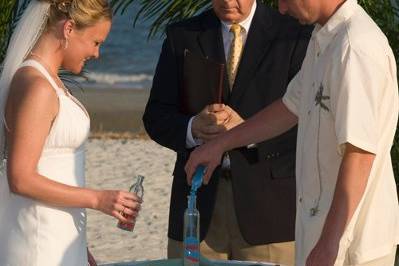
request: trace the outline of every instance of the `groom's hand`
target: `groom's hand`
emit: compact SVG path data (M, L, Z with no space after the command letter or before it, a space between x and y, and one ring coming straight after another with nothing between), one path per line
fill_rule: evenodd
M203 178L203 183L208 184L213 172L216 167L220 164L222 156L225 150L225 148L221 145L220 141L212 140L200 146L199 146L191 153L188 161L185 166L185 170L187 179L187 182L190 186L192 183L192 178L195 171L200 164L206 167L206 169Z
M226 130L226 124L228 120L229 122L230 117L230 113L225 110L225 104L213 104L207 106L198 114L194 118L192 124L192 134L194 138L203 140L204 141L208 141L214 138Z

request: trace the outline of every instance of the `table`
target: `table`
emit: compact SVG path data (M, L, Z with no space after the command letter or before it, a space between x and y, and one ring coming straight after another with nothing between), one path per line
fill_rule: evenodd
M99 265L102 266L183 266L183 259L164 259L162 260L139 261L134 262L134 261L130 262L116 263ZM200 266L278 266L277 264L269 263L249 262L222 260L215 260L201 259Z

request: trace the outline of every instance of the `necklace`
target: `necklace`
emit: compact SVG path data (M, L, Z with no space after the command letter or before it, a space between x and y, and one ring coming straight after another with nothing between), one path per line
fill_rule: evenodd
M69 91L64 85L62 81L57 74L54 73L49 66L45 61L42 56L39 55L33 52L30 52L30 55L37 58L44 67L48 72L51 76L57 80L61 86L57 84L57 86L61 88L64 92L66 96L68 96L70 95Z
M49 66L41 56L33 52L30 52L30 56L36 57L47 71L49 74L51 76L57 80L62 85L60 86L57 84L58 87L62 89L66 97L67 97L77 104L84 112L88 118L90 117L89 114L84 106L74 97L64 85L64 84L58 75L54 74Z

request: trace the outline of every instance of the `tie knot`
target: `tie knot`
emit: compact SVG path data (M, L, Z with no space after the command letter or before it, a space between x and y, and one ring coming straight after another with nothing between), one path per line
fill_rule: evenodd
M242 27L238 24L232 24L230 29L230 33L231 32L233 33L236 38L241 32Z

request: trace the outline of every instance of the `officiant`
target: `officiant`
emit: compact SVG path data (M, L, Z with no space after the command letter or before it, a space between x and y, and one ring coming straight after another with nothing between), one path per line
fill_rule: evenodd
M177 153L177 159L173 174L173 182L169 216L168 243L168 258L182 257L183 215L186 205L189 188L184 170L184 166L193 148L238 125L283 95L289 82L300 69L311 33L311 28L303 25L256 0L212 0L212 8L195 17L167 26L166 36L159 59L150 95L143 118L145 128L152 139ZM214 174L209 184L200 189L197 202L201 217L200 225L201 245L201 254L208 258L265 261L288 265L294 265L295 185L295 175L296 127L286 133L271 140L230 151L224 155L222 165ZM187 49L195 55L224 64L223 88L223 105L218 105L211 102L198 113L186 113L181 110L185 100L183 95L184 54Z

